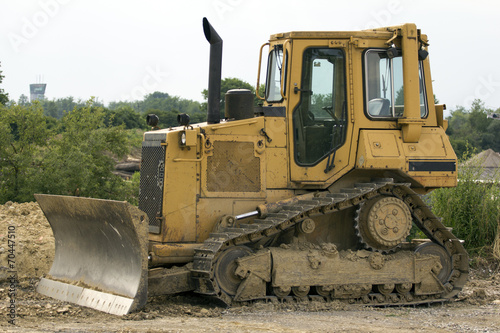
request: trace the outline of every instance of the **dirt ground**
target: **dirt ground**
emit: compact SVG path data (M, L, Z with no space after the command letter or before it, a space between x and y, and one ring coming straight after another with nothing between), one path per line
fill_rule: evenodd
M500 271L497 265L482 265L473 270L468 283L457 299L447 303L428 306L407 307L371 308L351 306L340 303L309 302L305 303L256 303L249 306L227 308L207 298L190 293L186 294L150 298L146 308L139 312L120 317L62 302L37 294L34 289L40 277L48 272L54 255L54 239L49 225L36 203L17 204L8 203L0 206L0 331L9 332L410 332L500 332ZM13 271L17 274L20 283L15 286L15 324L10 323L12 310L10 301L11 285L9 279ZM16 241L9 244L8 239Z

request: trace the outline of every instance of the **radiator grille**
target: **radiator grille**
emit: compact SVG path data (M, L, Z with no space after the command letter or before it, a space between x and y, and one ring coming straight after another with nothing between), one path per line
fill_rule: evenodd
M258 192L261 190L260 167L260 158L254 156L254 142L236 142L216 141L214 144L214 155L207 158L207 190L213 192Z
M149 219L149 231L155 233L160 233L161 220L157 218L162 216L162 208L164 181L165 161L165 147L160 145L160 142L154 142L144 141L142 148L142 156L140 176L139 208L146 213Z

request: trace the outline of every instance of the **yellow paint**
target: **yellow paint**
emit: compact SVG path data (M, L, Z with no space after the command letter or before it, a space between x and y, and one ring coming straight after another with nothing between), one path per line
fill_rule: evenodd
M422 193L434 188L456 186L456 172L430 171L408 171L410 161L441 162L456 162L456 157L445 133L447 123L443 118L443 105L435 105L428 57L422 62L428 113L423 119L420 114L419 60L417 52L420 47L427 48L427 36L419 32L414 24L350 32L291 32L272 35L268 43L270 52L277 46L282 46L287 59L281 77L287 80L280 84L283 100L271 103L264 102L264 107L285 107L285 117L262 116L249 119L211 124L196 124L188 128L181 127L159 131L166 134L165 184L163 202L163 221L161 235L150 235L151 240L166 243L203 243L222 216L240 214L254 210L259 204L276 202L304 192L326 189L358 179L387 174L412 184L415 189ZM315 165L300 164L296 159L293 113L301 102L302 77L305 51L314 47L340 50L343 55L344 74L334 78L334 83L345 82L345 99L338 94L333 99L335 113L345 107L346 120L334 126L346 126L345 141L335 152L334 167L327 171L327 155ZM384 50L390 46L401 49L404 87L404 110L401 117L375 119L368 115L364 67L366 49ZM184 130L186 135L186 146L181 146L179 135Z
M267 173L266 174L267 186L269 189L274 188L288 188L288 157L287 152L285 148L268 148L266 151L266 158L269 166L274 166L266 168Z

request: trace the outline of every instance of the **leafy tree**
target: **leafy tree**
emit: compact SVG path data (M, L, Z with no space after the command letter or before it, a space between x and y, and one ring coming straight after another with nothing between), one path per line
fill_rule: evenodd
M190 114L190 123L193 124L205 122L207 117L206 113L201 112L197 112L199 113Z
M60 119L68 112L72 111L76 107L85 107L86 102L80 100L76 101L72 96L68 97L50 100L46 99L39 101L44 109L44 114L53 118ZM98 103L94 102L93 106L101 106L103 105Z
M145 128L147 127L145 119L142 115L135 111L131 106L127 105L123 105L113 110L105 109L105 124L108 126L115 126L124 125L126 129L141 128Z
M62 123L64 130L61 135L53 137L48 148L42 152L43 165L39 168L38 190L43 193L64 194L111 199L122 199L125 194L123 190L124 184L120 177L113 174L114 166L113 155L122 156L128 152L130 148L123 126L109 127L105 125L105 110L101 107L95 107L91 100L83 107L77 107L62 118Z
M47 116L58 119L62 116L61 115L59 111L55 101L43 100L44 114Z
M150 94L146 96L145 100L168 100L169 96L170 97L168 93L165 93L156 91L156 92Z
M146 96L142 104L142 108L145 110L152 109L162 109L167 110L167 109L172 107L173 105L171 98L167 93L158 92L154 92Z
M45 146L50 133L47 128L42 108L37 102L27 107L16 105L9 107L0 107L0 203L10 200L17 201L26 201L33 200L32 191L38 168L42 162L38 157L38 153L41 147Z
M466 144L467 142L474 148L480 151L490 148L496 151L500 151L500 144L498 136L498 130L500 125L495 125L495 120L486 116L494 111L486 108L481 100L474 100L470 108L459 107L455 110L451 112L451 116L448 118L449 126L446 133L450 136L450 141L458 156L462 156L466 151Z
M395 104L393 105L404 105L404 86L401 86L397 92L396 93Z
M146 97L142 103L141 107L143 111L149 113L149 110L156 109L154 110L172 111L176 111L180 113L187 113L191 115L201 112L199 103L194 101L183 99L177 96L170 96L165 93L156 92L146 96Z
M330 115L325 109L322 108L325 106L332 106L333 96L334 95L330 93L328 94L313 94L311 97L311 101L312 99L310 110L311 112L314 116L319 118L324 117L331 117L331 113Z
M500 152L500 120L495 120L491 121L486 130L488 134L488 142L485 142L485 145L489 146L492 149L497 152Z
M263 97L265 94L265 86L266 85L262 84L259 86L258 93L259 91L259 96ZM256 102L258 102L254 104L257 105L262 102L257 98L256 97Z
M144 111L141 106L142 102L143 101L135 101L131 102L127 101L113 101L108 104L108 109L113 110L115 110L121 108L130 107L135 111L139 113L143 113Z
M220 104L220 110L221 118L224 118L225 110L225 96L226 92L232 89L249 89L255 95L255 88L250 84L237 78L226 78L221 81ZM202 94L205 100L208 100L208 89L203 89ZM254 99L254 105L258 105L260 101L256 96ZM206 113L207 105L205 102L203 105L204 113ZM263 92L261 92L261 96L263 96Z
M140 184L140 172L135 172L129 180L123 181L123 185L121 191L121 200L125 200L134 205L138 206L138 199Z
M404 86L401 86L397 92L396 93L395 105L404 105ZM437 99L435 93L433 96L434 100L434 104L439 104L439 100Z
M18 105L25 106L31 105L30 104L29 98L25 95L23 94L21 94L18 101Z
M8 96L9 95L4 92L4 89L0 88L0 104L2 105L6 105L9 100ZM3 77L2 72L0 69L0 84L2 83L4 76Z

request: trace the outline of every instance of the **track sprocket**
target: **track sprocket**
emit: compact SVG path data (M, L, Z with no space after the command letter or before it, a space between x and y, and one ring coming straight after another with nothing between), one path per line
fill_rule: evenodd
M401 242L403 242L409 234L412 226L412 217L409 209L405 202L398 198L390 196L377 196L360 205L360 207L357 212L356 225L357 234L362 244L369 249L382 252L390 252L395 250Z

